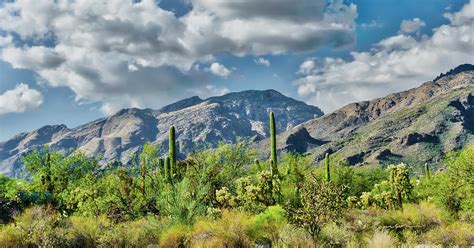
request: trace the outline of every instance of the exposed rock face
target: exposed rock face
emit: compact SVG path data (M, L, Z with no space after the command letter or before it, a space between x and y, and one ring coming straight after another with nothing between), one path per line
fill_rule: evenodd
M469 93L465 99L462 98L451 101L449 105L455 108L457 110L453 113L452 120L454 122L461 122L464 128L468 129L469 131L474 132L474 95Z
M378 160L389 160L391 158L401 158L401 156L396 154L393 154L390 149L385 149L375 154L375 159Z
M306 128L302 127L299 127L294 133L290 134L286 140L286 147L284 147L284 150L288 152L295 153L303 153L309 149L307 148L318 146L320 146L328 142L315 139L311 137Z
M270 110L274 112L277 118L276 126L278 133L288 130L306 121L323 115L320 109L285 96L274 90L265 91L246 91L203 100L198 97L189 98L164 107L158 110L144 109L124 109L112 116L100 119L72 129L68 129L65 125L51 126L46 126L29 133L22 133L7 141L0 144L0 172L12 176L16 176L21 166L19 159L32 150L40 148L47 144L52 149L67 153L78 150L84 151L88 155L103 155L103 164L115 159L127 164L133 155L142 148L147 141L161 146L163 154L168 148L168 129L173 124L176 128L179 157L184 158L185 154L193 150L216 146L220 142L234 143L238 138L261 139L267 138L269 131L268 118Z
M346 160L349 165L355 165L363 162L365 157L368 154L365 152L361 152L347 157Z
M439 143L439 137L434 135L426 134L421 134L414 132L416 133L412 133L406 136L401 139L401 144L405 146L410 146L414 144L422 142L429 143Z
M338 158L353 165L367 164L372 165L385 165L389 163L404 162L413 165L421 165L425 162L439 162L446 152L464 147L468 144L474 145L474 70L452 70L461 72L451 72L446 74L434 81L427 82L416 88L369 101L350 104L334 112L304 123L293 129L280 134L277 138L280 152L285 150L289 139L294 147L299 147L298 152L311 154L316 163L322 160L326 152L330 151L336 153ZM304 128L310 136L302 140L303 145L296 143L293 137ZM309 138L327 141L325 144L313 146L303 146ZM268 140L262 140L256 145L260 150L268 146Z

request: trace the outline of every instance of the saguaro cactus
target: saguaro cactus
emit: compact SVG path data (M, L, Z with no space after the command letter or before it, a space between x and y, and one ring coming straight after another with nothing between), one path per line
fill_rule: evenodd
M160 170L164 170L164 159L163 158L159 158L158 161L158 167Z
M170 159L171 158L167 157L165 159L165 167L164 165L165 173L165 179L168 181L172 180L171 179L171 170Z
M273 176L277 174L278 172L277 158L276 149L276 129L274 113L272 112L270 112L270 147L271 151L270 160L270 169L271 173Z
M147 159L144 157L142 157L141 160L141 190L143 195L145 195L145 183L147 167Z
M326 178L329 183L331 179L330 174L330 168L329 153L326 153L325 158L326 174Z
M175 131L175 127L173 126L171 126L169 130L169 154L170 164L170 168L169 172L172 176L176 167L176 150Z
M426 178L429 179L430 179L430 171L429 164L427 163L425 163L424 168L424 173Z
M164 160L162 158L158 158L156 162L156 167L154 171L154 176L159 175L161 172L161 175L164 175Z

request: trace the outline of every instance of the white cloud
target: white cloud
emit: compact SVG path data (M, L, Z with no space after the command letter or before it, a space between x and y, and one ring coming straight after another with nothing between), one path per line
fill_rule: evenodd
M305 61L299 66L299 71L298 69L297 74L303 75L307 75L311 74L316 65L314 60L313 59L309 59Z
M383 24L379 21L375 20L371 20L370 22L365 23L361 23L359 26L364 29L379 28L383 27Z
M267 67L269 67L271 65L270 61L262 57L258 57L260 58L254 59L254 63L256 63L258 65L263 65Z
M0 114L24 112L33 110L39 107L43 102L43 98L42 94L38 91L34 89L30 89L28 85L23 83L20 83L13 89L5 91L0 97Z
M230 91L229 89L225 87L221 87L214 85L206 85L204 90L200 90L196 91L196 94L200 97L204 99L214 96L220 96L229 93Z
M132 72L134 71L138 71L138 67L137 66L133 64L129 64L128 66L128 70Z
M431 80L439 74L464 63L474 63L474 28L473 24L474 18L472 11L474 7L474 2L472 1L459 12L449 15L451 22L434 29L432 37L422 36L418 39L402 34L387 38L379 42L369 52L351 52L352 60L346 60L330 58L322 59L317 71L303 70L305 72L312 71L307 75L303 75L294 81L300 95L308 97L308 102L319 106L326 112L331 111L351 102L361 101L383 96L390 93L404 90L415 87L426 81ZM307 65L308 69L313 67Z
M425 26L425 22L418 18L414 18L413 20L403 20L400 27L400 31L403 33L412 33L416 32L421 28Z
M13 43L13 41L12 37L8 35L9 36L0 36L0 47L4 47L9 46Z
M410 49L417 46L418 45L418 41L412 37L411 36L403 35L396 35L398 36L394 36L384 39L375 45L387 51L401 50L405 50Z
M59 67L66 59L61 55L53 49L41 46L32 46L34 47L26 48L6 47L0 51L1 57L4 60L9 62L15 68L26 69L30 69L38 71L42 70L53 69Z
M209 71L215 75L223 77L227 77L230 75L232 71L226 68L225 66L220 64L216 62L213 62L209 68Z
M0 58L18 68L33 70L52 87L69 87L75 94L78 101L99 101L104 105L102 109L108 114L115 109L134 106L157 107L173 100L192 95L205 89L209 82L204 72L195 69L196 64L205 64L215 61L214 54L226 53L238 56L258 56L268 54L278 54L313 50L321 46L342 47L354 42L354 23L357 13L355 5L345 5L342 0L335 0L328 3L324 0L298 0L250 1L190 0L193 8L184 16L176 17L175 13L161 9L154 0L144 0L138 3L128 0L97 1L93 0L49 0L39 1L18 0L0 5L0 31L19 36L34 46L8 44L2 49ZM220 75L229 74L231 70L217 66ZM52 48L41 44L43 40L54 40Z
M474 2L471 0L468 4L464 6L461 10L455 13L447 13L443 16L450 20L453 25L471 25L473 24L474 14Z

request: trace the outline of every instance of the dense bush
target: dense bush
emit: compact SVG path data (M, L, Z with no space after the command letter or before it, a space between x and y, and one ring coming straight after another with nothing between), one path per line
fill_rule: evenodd
M124 166L117 162L100 167L97 159L77 153L67 156L45 150L35 151L23 159L29 181L0 177L0 247L154 247L250 247L256 244L270 244L275 247L388 247L400 244L473 245L474 165L474 148L468 147L461 151L447 154L444 169L419 178L409 174L408 165L392 165L388 170L367 167L355 168L328 160L328 167L312 167L311 157L288 154L279 159L271 173L269 162L255 160L259 155L242 142L235 145L223 144L216 149L193 153L185 160L174 163L159 157L160 149L150 144L145 145L141 154L135 158L131 166ZM331 176L328 181L327 168Z

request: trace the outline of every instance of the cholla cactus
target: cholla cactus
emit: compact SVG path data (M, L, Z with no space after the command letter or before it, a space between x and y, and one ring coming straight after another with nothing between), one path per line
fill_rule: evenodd
M395 195L397 199L398 207L403 209L403 198L408 198L410 195L413 188L411 184L408 170L405 164L402 163L398 165L392 165L388 167L390 174L390 182L392 191Z

